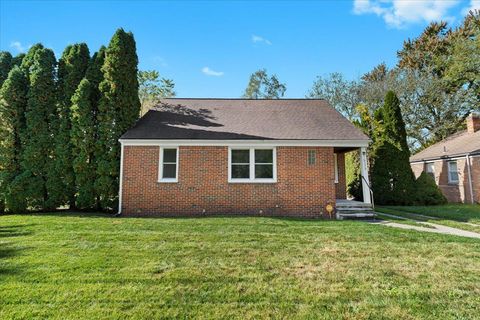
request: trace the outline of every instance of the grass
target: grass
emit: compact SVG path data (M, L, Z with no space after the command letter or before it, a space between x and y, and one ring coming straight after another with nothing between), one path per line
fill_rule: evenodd
M480 205L454 204L447 204L449 205L431 206L376 206L375 210L380 212L387 213L415 220L431 222L457 228L480 233ZM418 216L418 214L428 216L426 217Z
M423 224L414 220L408 219L403 219L385 215L380 212L376 212L376 217L386 221L388 221L402 224L415 226L420 227L433 228L433 227L426 224ZM400 216L401 218L400 214L395 216ZM389 213L387 212L385 211L385 213Z
M478 319L480 306L480 240L398 229L354 221L320 221L251 217L240 218L220 217L189 219L116 218L99 215L83 216L79 215L53 214L49 215L22 215L0 216L0 319L25 319L38 318L61 319L126 319L188 318L259 319L270 318L293 319Z

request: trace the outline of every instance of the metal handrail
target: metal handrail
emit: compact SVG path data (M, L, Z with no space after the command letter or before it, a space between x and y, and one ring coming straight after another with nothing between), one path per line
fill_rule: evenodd
M374 200L373 191L370 185L363 175L360 175L363 181L364 181L368 188L370 193L371 199L371 203L373 211L374 209Z

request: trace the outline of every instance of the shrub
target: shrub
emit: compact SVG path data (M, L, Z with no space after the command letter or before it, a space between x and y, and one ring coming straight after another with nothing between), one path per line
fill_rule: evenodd
M417 204L422 205L436 205L443 204L447 203L447 200L440 190L431 176L423 171L416 181L416 200Z

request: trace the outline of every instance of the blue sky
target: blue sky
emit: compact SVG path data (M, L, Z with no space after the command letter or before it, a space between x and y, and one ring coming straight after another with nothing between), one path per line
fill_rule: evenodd
M383 61L392 67L396 62L396 51L400 49L405 39L417 36L431 20L445 19L455 25L459 23L468 8L480 8L480 0L373 0L327 1L210 2L110 1L8 1L0 0L0 49L9 51L15 54L27 50L32 44L40 42L54 50L58 58L67 44L86 41L92 53L103 44L107 45L116 28L121 27L134 33L137 44L140 69L156 69L165 77L175 80L177 94L181 97L239 97L247 84L249 75L259 68L265 68L287 84L286 98L305 97L317 75L325 75L331 72L340 72L353 80Z

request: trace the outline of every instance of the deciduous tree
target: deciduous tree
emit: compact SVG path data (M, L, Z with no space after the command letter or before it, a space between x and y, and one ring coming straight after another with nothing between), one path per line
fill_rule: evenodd
M361 103L360 86L358 82L354 80L348 80L340 73L332 73L325 77L318 76L307 96L308 98L323 99L328 101L330 105L347 118L351 120L355 119L358 115L356 111L357 105Z
M286 90L286 85L280 82L276 75L268 76L266 69L260 69L251 75L246 89L243 95L244 98L255 99L278 99L283 97Z
M146 71L138 71L139 91L139 97L141 104L141 114L145 114L148 110L151 105L155 105L162 98L166 98L175 97L175 85L172 79L160 78L159 72L154 70Z

